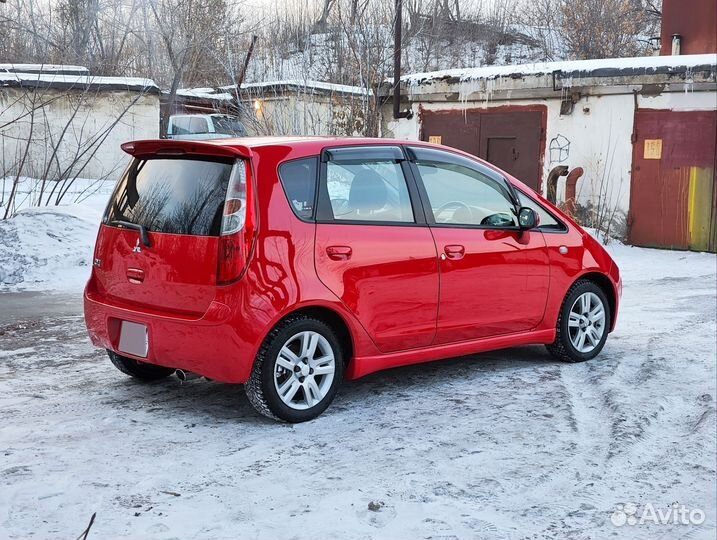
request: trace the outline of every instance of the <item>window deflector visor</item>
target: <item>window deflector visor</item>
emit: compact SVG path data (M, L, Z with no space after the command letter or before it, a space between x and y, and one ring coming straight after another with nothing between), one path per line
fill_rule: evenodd
M322 153L322 161L358 163L369 161L401 161L405 159L402 150L399 146L385 146L377 145L375 146L364 146L331 148L325 149Z

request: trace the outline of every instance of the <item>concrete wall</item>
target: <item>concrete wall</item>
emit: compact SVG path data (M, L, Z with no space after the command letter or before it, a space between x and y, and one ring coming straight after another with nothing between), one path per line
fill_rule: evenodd
M159 95L130 91L112 90L92 91L0 87L0 177L18 174L29 177L41 178L49 167L48 179L76 175L86 178L114 178L127 161L127 156L120 148L121 143L134 139L157 138L159 134ZM26 153L25 163L19 170ZM53 156L55 146L58 152Z
M717 92L673 92L652 96L626 94L590 95L582 97L575 104L572 114L560 116L560 99L553 98L509 100L486 100L428 101L410 104L414 118L393 120L390 103L382 109L382 136L408 140L419 140L421 133L421 110L437 111L491 108L500 106L543 105L548 110L541 191L545 192L545 181L550 170L557 165L566 165L571 169L579 166L584 168L585 174L577 186L577 203L584 205L589 202L597 204L599 197L611 207L616 207L624 220L630 208L630 183L632 163L632 138L636 100L639 108L686 110L714 110L717 106ZM559 180L557 201L564 201L565 187L565 176ZM551 142L558 143L562 146L569 144L566 155L551 149Z

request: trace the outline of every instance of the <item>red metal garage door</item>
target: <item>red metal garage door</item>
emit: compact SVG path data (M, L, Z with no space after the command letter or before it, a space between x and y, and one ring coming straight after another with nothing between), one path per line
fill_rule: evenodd
M543 106L528 106L524 107L498 107L491 109L480 109L441 111L425 111L421 113L422 129L421 140L438 142L471 153L492 163L521 180L534 189L540 190L542 166L545 144L545 124L548 110Z
M682 249L715 250L715 219L717 215L715 208L715 179L717 111L700 111L678 112L666 110L641 110L636 113L630 203L630 242L637 245Z

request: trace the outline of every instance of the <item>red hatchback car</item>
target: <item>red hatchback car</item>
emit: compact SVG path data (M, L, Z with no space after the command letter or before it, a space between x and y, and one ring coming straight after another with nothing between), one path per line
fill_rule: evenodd
M544 344L560 360L574 362L596 357L615 325L621 288L618 268L604 249L572 220L519 181L491 165L462 152L426 143L379 139L298 138L247 138L209 142L153 140L126 143L122 148L133 157L112 195L98 234L91 276L84 297L86 323L93 344L106 349L113 364L122 372L142 380L199 375L221 382L243 384L250 402L262 414L293 423L315 418L331 403L343 378L354 379L382 369L525 344Z

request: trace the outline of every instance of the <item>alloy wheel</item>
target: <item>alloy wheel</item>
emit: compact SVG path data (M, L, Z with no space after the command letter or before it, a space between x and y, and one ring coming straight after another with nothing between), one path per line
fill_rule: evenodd
M593 292L586 292L577 297L570 310L568 322L568 329L571 342L575 349L581 353L589 353L595 349L602 339L605 332L605 324L606 318L605 307L598 295Z
M333 382L335 371L335 360L334 353L327 339L319 333L314 331L304 331L294 335L286 341L280 350L275 364L274 375L274 383L278 394L283 403L292 409L303 410L313 407L322 401L329 391Z

